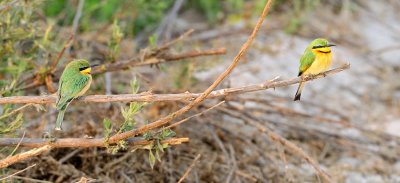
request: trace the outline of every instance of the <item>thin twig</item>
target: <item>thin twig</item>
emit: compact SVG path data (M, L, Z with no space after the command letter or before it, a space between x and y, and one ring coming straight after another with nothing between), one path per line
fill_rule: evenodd
M63 55L66 49L68 49L72 44L74 40L74 34L71 34L68 40L65 44L61 51L59 53L57 57L53 62L51 65L51 73L54 73L56 70L57 66Z
M171 29L174 25L174 21L176 21L176 18L179 11L183 5L185 1L183 0L176 0L170 11L166 14L156 30L154 32L158 39L158 41L161 41L166 38L167 39L171 38L170 37L170 31Z
M185 171L184 175L179 179L178 183L180 183L188 176L190 172L193 168L199 159L200 159L201 155L202 154L198 154L191 164L189 168Z
M147 92L143 94L130 94L108 95L96 95L81 97L73 101L76 102L94 102L98 103L111 102L149 102L172 101L183 101L192 100L199 97L205 93L194 93L166 94L153 94ZM241 87L233 88L228 88L212 91L205 97L209 98L213 98L252 92L269 89L273 88L284 87L291 85L296 84L302 81L308 81L317 79L321 78L338 73L349 68L351 66L348 64L344 64L344 65L326 72L321 73L316 75L304 77L305 78L298 77L280 81L273 80L258 84ZM51 103L55 103L56 99L56 95L46 95L42 96L20 96L4 97L0 98L0 104L8 104L29 103L42 104Z
M36 156L44 152L50 151L51 147L52 146L46 145L39 148L30 150L10 157L8 157L0 161L0 168L4 168L15 163L25 160L31 157ZM23 146L23 142L19 144L21 144L21 146ZM15 140L19 140L18 138ZM26 140L25 138L24 140Z
M159 50L164 50L175 44L180 41L184 39L190 35L194 32L194 29L189 29L189 30L185 32L185 33L181 35L177 38L164 44L157 49Z
M192 116L186 118L182 120L172 124L164 128L166 128L166 129L175 127L182 124L183 123L187 121L192 118L197 117L198 117L204 114L221 105L226 102L224 101L222 101L217 104L203 111Z
M85 0L79 0L79 2L76 13L73 20L72 30L72 34L75 35L77 35L78 28L80 19L82 15L83 8L84 6ZM68 47L67 49L67 53L69 54L71 49L71 47Z
M32 164L34 165L31 165L25 168L14 173L3 178L0 178L0 181L2 181L10 178L27 170L35 166L36 166L36 164Z
M8 157L10 157L16 152L20 145L26 134L26 131L24 131L20 141L19 142L12 152L10 154Z
M142 56L131 58L133 59L124 60L97 67L93 70L93 74L98 74L106 72L110 72L115 71L127 69L134 67L164 63L164 62L168 62L181 60L187 58L193 58L203 56L208 56L225 54L227 49L223 48L217 48L219 49L214 49L199 51L195 50L177 54L171 54L169 53L152 56ZM61 73L61 69L59 72Z
M52 148L78 147L86 148L93 147L105 147L106 145L103 138L90 139L82 138L63 138L57 139L53 142L47 139L35 138L24 138L19 145L22 147L32 147L30 148L41 147L47 145ZM154 142L150 141L137 137L133 138L127 140L128 145L133 146L139 146L148 145ZM185 137L183 138L172 138L161 141L162 144L177 145L189 141L189 138ZM18 138L0 138L0 146L12 146L17 144L21 140Z
M29 103L25 105L22 105L24 106L17 108L19 109L16 109L2 116L0 116L0 120L7 118L10 116L11 116L24 109L27 107L34 105L33 103Z

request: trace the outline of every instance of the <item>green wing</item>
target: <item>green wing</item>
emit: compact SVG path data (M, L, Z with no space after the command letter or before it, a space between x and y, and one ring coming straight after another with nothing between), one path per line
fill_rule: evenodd
M56 106L58 110L62 110L66 108L69 103L84 89L87 84L89 84L89 77L85 76L80 76L76 77L70 78L65 78L61 77L59 86L58 95L59 98L57 102Z
M314 61L316 56L315 55L311 50L307 49L306 49L300 60L300 64L298 77L299 76L303 74L301 73L303 73L311 66Z

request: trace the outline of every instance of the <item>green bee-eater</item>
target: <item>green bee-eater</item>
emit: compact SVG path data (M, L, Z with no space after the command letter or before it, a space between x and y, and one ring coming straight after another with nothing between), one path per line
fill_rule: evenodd
M327 70L328 70L331 65L332 55L331 48L329 47L335 46L337 45L331 44L326 40L327 39L318 38L311 42L307 48L305 50L300 60L300 64L298 76L313 75L318 74ZM305 82L300 82L298 89L295 96L294 101L299 100L300 100L302 90L303 90Z
M78 97L83 95L89 88L92 81L92 77L90 73L91 71L91 67L88 61L84 60L74 60L69 63L65 68L60 78L58 92L57 91L58 99L56 105L56 107L59 111L57 119L56 124L55 130L61 130L63 120L65 111L68 106L72 101L74 99Z

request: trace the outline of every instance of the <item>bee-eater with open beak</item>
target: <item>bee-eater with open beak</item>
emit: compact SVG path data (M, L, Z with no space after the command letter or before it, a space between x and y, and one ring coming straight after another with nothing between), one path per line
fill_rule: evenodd
M76 98L83 95L89 88L92 81L91 70L92 66L90 66L88 61L84 60L74 60L69 63L65 68L60 78L59 82L59 86L57 94L58 96L56 107L59 111L57 119L56 124L55 130L61 130L65 111L69 104Z
M311 42L310 44L305 50L300 60L300 64L298 76L313 75L318 74L322 72L327 71L331 65L332 56L331 47L337 45L331 44L326 39L318 38ZM300 100L302 90L303 90L305 82L300 82L298 89L295 96L294 101Z

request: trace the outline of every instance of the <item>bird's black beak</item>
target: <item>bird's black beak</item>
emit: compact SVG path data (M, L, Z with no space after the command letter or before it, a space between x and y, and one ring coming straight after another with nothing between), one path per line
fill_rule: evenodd
M89 66L92 68L99 66L101 65L99 64L93 64Z
M337 46L335 44L328 44L327 47Z

